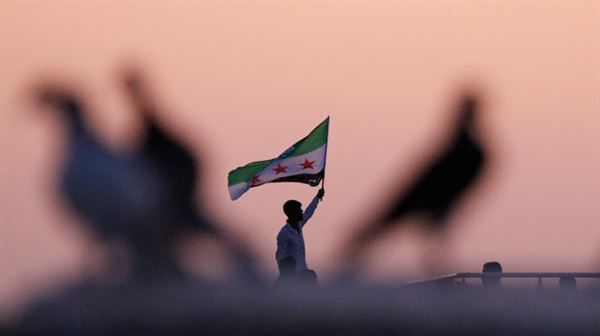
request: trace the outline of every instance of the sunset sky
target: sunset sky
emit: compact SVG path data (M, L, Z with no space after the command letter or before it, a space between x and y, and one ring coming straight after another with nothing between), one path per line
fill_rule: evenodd
M28 88L41 78L56 78L81 88L88 96L93 110L86 116L99 136L112 146L135 146L137 121L118 86L118 72L125 64L138 63L151 80L157 99L164 108L161 120L198 154L206 168L199 197L229 230L248 239L266 271L275 276L275 237L285 219L280 207L286 199L295 198L307 204L318 189L296 184L276 184L253 189L236 201L228 199L227 172L248 162L272 158L301 138L326 117L331 115L325 199L306 229L307 262L324 279L334 273L340 254L339 246L389 193L391 182L401 187L443 140L457 96L464 87L475 87L482 95L482 121L492 156L489 170L452 219L453 230L447 253L451 271L479 271L484 261L499 260L508 271L597 271L600 264L600 3L596 1L512 2L345 2L176 2L146 4L142 2L54 2L0 1L0 291L0 306L4 306L51 282L81 277L94 239L75 224L79 219L61 202L55 186L63 147L61 120L55 115L41 114L27 99ZM396 232L372 250L364 268L373 278L410 279L424 276L420 257L424 242L419 231L407 229Z

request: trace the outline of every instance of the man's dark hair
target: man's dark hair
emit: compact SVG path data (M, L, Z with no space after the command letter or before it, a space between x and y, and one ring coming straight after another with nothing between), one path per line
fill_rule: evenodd
M287 200L283 206L283 210L285 214L289 217L293 215L295 210L298 209L300 209L302 205L299 201L295 200Z
M492 262L488 262L483 265L483 269L482 271L486 273L489 272L502 272L502 268L500 263L496 261L490 261Z
M502 273L502 267L500 263L496 261L492 261L490 262L486 262L483 266L482 273L488 273ZM501 287L501 278L500 274L498 276L488 277L484 277L481 279L484 286L489 287Z

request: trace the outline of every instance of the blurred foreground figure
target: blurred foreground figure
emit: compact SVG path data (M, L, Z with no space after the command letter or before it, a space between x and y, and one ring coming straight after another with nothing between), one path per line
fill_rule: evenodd
M249 251L241 242L230 237L200 215L194 200L194 195L197 188L196 183L199 179L199 168L191 153L167 133L163 129L154 117L158 114L157 108L142 77L139 73L130 70L124 74L124 85L133 106L144 119L147 131L147 138L141 150L142 155L153 158L153 162L161 176L166 179L165 194L161 208L165 223L174 234L180 234L185 230L192 230L201 231L212 236L224 245L233 258L234 265L237 271L243 273L237 275L249 276L255 280L258 275L254 267L254 261Z
M375 219L354 235L350 243L350 252L351 264L358 257L364 248L377 238L402 225L407 216L420 215L424 217L422 223L430 236L438 236L436 244L443 244L443 231L447 230L448 219L455 209L459 201L470 187L477 181L486 163L485 149L477 134L478 128L477 117L478 101L476 97L471 95L464 95L456 112L456 119L451 138L447 141L448 145L437 154L431 162L425 164L421 173L390 202L389 208L385 209ZM429 256L426 262L430 271L434 271L439 265L439 255Z
M224 237L211 223L200 216L194 203L194 193L199 175L198 166L192 154L163 128L156 118L158 112L139 74L129 70L123 77L124 88L136 111L141 115L146 133L145 141L134 152L124 153L110 149L97 139L84 120L86 106L78 94L64 87L49 85L41 87L37 93L41 103L61 112L67 120L68 145L61 178L61 190L67 200L97 235L105 241L117 241L123 244L130 260L130 275L137 279L154 280L183 275L173 255L173 248L181 236L194 231L207 233L228 244ZM251 259L238 246L231 243L231 249L237 257ZM113 256L112 264L118 264L120 256Z

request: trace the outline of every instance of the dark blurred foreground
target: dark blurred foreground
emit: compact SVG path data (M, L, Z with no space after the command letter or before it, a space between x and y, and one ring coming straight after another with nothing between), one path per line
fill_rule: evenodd
M161 285L78 288L41 302L18 324L7 330L21 334L37 334L110 335L121 334L144 335L194 334L199 335L355 335L361 334L430 335L597 335L600 330L600 288L571 290L531 289L489 289L472 286L445 288L434 286L417 287L395 286L370 287L336 286L321 288L287 287L273 288L243 287L201 287L190 282L171 282Z
M120 277L119 260L126 259L131 265L122 280L108 283L85 281L36 300L20 320L5 328L6 332L22 334L129 335L195 334L204 335L344 335L367 334L434 335L600 335L600 287L576 289L574 281L562 283L568 290L501 288L499 275L488 276L487 287L434 281L409 285L359 286L343 281L317 288L309 288L297 283L270 284L253 262L254 257L243 240L239 241L212 222L195 196L196 184L201 182L201 160L158 116L164 114L151 93L142 74L132 70L121 77L122 90L132 103L132 112L140 117L146 134L140 146L127 153L107 147L89 125L87 100L75 90L60 85L44 84L35 90L36 102L63 117L67 135L58 191L66 202L82 219L82 225L109 247L118 241L126 251L109 251L109 279ZM430 162L424 164L422 171L407 188L400 188L382 217L372 221L351 241L343 259L355 261L367 244L401 226L404 218L415 213L426 216L422 224L430 235L439 235L441 245L451 216L470 189L479 179L487 160L486 150L476 130L477 95L461 97L448 145ZM182 238L194 234L206 235L219 242L231 256L234 272L225 283L212 283L207 279L194 279L180 268L174 249ZM424 262L432 265L444 259L442 254ZM360 265L352 265L350 274L360 270Z

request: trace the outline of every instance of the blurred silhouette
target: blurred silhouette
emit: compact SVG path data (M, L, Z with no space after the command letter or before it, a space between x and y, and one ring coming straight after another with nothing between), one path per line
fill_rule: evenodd
M146 138L139 152L142 157L149 158L160 176L166 181L163 200L163 215L174 224L169 227L173 229L177 225L196 227L201 223L203 229L214 232L214 228L201 220L198 215L194 201L194 195L198 178L200 174L199 166L190 152L165 131L155 118L159 114L150 94L140 75L133 71L127 71L124 76L123 84L134 107L138 112L144 122L144 127L147 131Z
M157 216L161 205L161 194L164 187L159 174L148 159L136 153L119 153L108 148L96 138L83 119L86 108L78 94L65 88L54 86L45 86L40 89L39 94L41 102L50 106L65 115L68 138L67 151L61 178L61 190L66 199L83 218L95 233L105 240L113 239L126 241L128 246L133 248L140 247L139 255L142 259L149 256L141 247L154 245L145 241L153 235L150 222ZM165 259L161 258L155 265L160 268L172 266L170 262L163 266ZM135 268L135 272L145 273L147 270ZM163 246L163 243L152 247L153 251Z
M502 268L500 263L496 261L490 261L492 262L487 262L483 265L482 272L485 273L502 273ZM501 276L495 276L491 277L487 276L481 278L483 287L501 287Z
M444 148L429 162L424 167L408 186L392 199L388 208L383 210L377 217L366 225L351 238L349 246L350 263L354 263L364 248L377 238L402 225L406 217L413 215L423 215L424 219L421 223L430 235L441 237L449 222L448 217L452 214L460 200L478 179L486 163L486 156L485 149L477 134L478 128L477 116L478 112L478 98L471 94L463 96L456 112L456 118L451 138L447 141L448 145ZM440 262L434 258L427 261L430 267ZM438 239L438 244L443 243Z
M115 240L123 242L128 249L129 257L132 261L131 276L140 279L155 279L167 276L183 276L172 253L173 246L181 236L194 231L206 233L220 240L232 253L237 261L250 271L252 259L241 244L229 238L212 223L200 215L194 201L194 195L199 177L199 167L191 153L162 127L156 118L159 113L139 73L130 69L123 76L124 88L136 111L143 120L146 137L139 148L129 153L123 153L107 147L94 135L84 120L86 106L76 92L57 85L42 85L37 93L41 103L52 107L63 114L67 120L68 136L67 152L61 178L61 190L67 200L97 235L106 241Z

